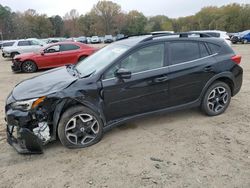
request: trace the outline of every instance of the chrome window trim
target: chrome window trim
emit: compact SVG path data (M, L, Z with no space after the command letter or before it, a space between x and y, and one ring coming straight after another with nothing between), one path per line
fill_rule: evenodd
M211 57L212 57L218 54L219 53L216 53L214 54L200 58L193 60L179 63L171 65L167 66L169 67L173 67L176 66L190 63L201 60Z
M172 65L170 65L166 66L153 69L142 71L134 73L131 74L131 76L147 72L149 72L162 69L173 67L180 65L192 63L197 61L202 60L207 58L212 57L218 54L219 53L216 53L214 54L200 58L193 60L180 63ZM113 78L104 79L101 81L107 81L112 80L117 78L115 77L111 77Z

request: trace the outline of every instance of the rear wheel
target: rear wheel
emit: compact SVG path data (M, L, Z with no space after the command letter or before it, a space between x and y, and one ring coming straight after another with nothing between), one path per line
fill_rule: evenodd
M202 105L202 109L207 115L212 116L220 115L221 114L226 110L230 103L231 97L231 90L229 86L226 83L222 82L216 82L210 86L206 92L203 98Z
M62 116L58 126L58 136L60 140L63 145L69 148L82 148L90 146L100 141L103 135L103 124L101 120L97 114L91 110L85 107L81 106L74 106L66 111Z
M24 62L23 61L21 68L23 72L30 73L35 72L37 69L37 64L36 66L35 62L29 60Z

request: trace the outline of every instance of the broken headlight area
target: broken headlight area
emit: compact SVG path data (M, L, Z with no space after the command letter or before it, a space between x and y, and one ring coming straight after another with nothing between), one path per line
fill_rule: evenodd
M11 104L11 108L15 110L19 110L26 111L33 109L38 106L38 105L44 101L45 97L39 97L41 98L37 98L28 100L21 101L17 101Z
M51 139L51 131L49 125L49 119L48 112L43 108L39 105L45 98L38 98L36 99L27 100L23 101L20 101L12 103L6 113L8 143L14 147L19 153L26 154L42 153L42 146L48 143Z

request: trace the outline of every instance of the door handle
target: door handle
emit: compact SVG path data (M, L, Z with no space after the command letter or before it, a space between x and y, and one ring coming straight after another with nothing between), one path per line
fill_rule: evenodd
M161 76L163 77L156 78L155 77L154 82L160 83L158 82L164 82L168 80L168 76Z
M213 71L213 67L212 66L208 66L204 68L204 72L212 72Z

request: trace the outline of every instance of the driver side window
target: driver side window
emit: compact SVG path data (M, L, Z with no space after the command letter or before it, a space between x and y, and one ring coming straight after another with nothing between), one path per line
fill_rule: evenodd
M154 69L159 68L164 66L164 44L156 44L158 45L153 45L146 47L140 49L130 55L123 60L118 64L117 64L109 69L104 76L105 79L112 78L114 77L114 72L120 68L123 68L131 71L132 74L140 72Z

